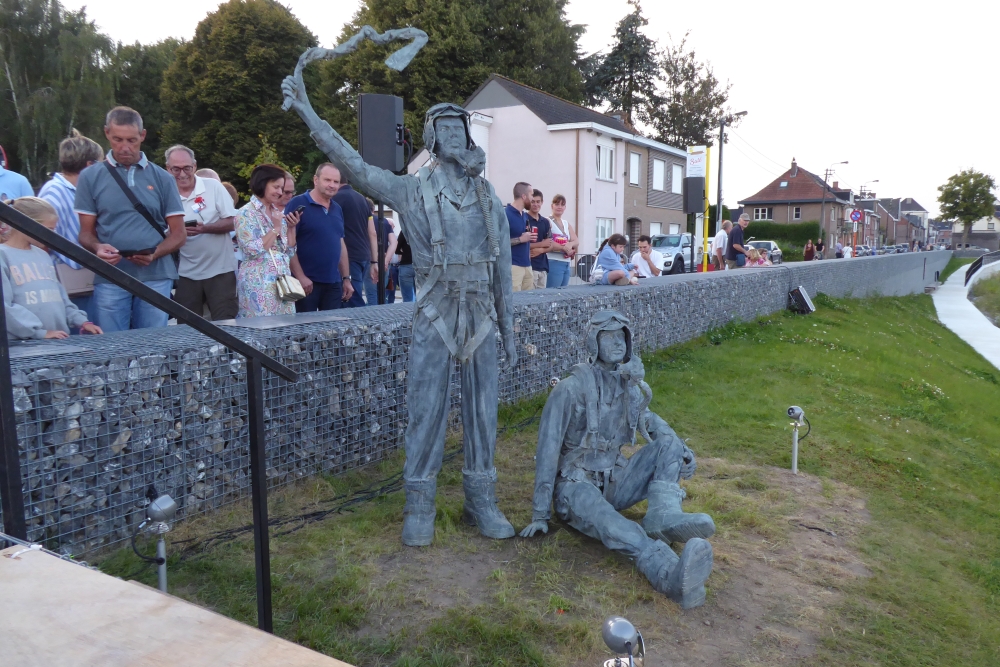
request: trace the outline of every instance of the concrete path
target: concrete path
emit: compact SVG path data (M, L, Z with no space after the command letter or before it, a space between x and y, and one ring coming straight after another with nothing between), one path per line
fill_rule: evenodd
M1000 328L994 326L986 316L974 306L967 296L968 288L963 284L968 265L963 267L950 276L947 281L933 292L932 296L939 320L1000 370ZM1000 270L1000 262L978 272L988 274Z

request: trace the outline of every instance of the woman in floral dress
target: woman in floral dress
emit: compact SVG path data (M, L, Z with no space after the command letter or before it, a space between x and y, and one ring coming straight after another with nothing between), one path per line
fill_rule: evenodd
M254 168L249 180L252 196L249 203L239 209L235 221L236 237L244 258L239 267L237 285L240 318L295 314L294 302L282 301L277 295L276 280L278 275L290 275L289 260L295 254L296 244L295 228L300 216L296 212L284 217L279 206L285 178L284 170L273 164L261 164Z

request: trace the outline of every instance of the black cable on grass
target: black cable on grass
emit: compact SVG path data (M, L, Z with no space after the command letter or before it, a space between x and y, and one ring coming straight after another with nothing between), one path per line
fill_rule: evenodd
M323 520L333 514L349 511L354 507L402 490L404 486L401 471L385 479L377 481L362 489L349 493L341 494L321 502L335 504L331 507L311 511L291 516L271 518L268 522L269 528L274 529L286 528L273 534L274 537L282 537L293 533L310 524ZM253 523L217 532L201 540L194 538L172 541L173 546L188 544L179 554L179 561L184 561L206 551L215 546L230 542L253 531ZM537 420L543 406L538 406L530 416L515 424L505 423L497 432L498 439L509 431L519 431L529 426ZM443 463L453 461L463 451L461 446L445 453Z

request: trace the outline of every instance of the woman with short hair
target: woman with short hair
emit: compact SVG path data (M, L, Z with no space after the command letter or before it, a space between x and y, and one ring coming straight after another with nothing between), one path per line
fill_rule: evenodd
M278 276L291 275L289 261L296 251L295 227L301 214L294 213L283 215L280 203L284 198L285 171L274 164L261 164L254 168L249 179L249 184L252 195L249 203L238 210L235 222L236 235L243 258L237 273L237 291L239 306L238 318L295 314L294 302L280 300L276 285Z

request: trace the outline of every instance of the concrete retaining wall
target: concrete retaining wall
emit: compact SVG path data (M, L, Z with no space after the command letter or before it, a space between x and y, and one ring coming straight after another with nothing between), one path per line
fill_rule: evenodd
M12 348L13 379L29 538L74 554L86 553L127 539L149 483L178 500L182 515L208 511L249 493L246 412L246 378L244 360L185 326L17 345ZM837 297L920 294L946 265L951 252L939 251L847 260L829 260L720 273L682 275L645 280L637 287L578 287L515 294L515 323L521 359L515 368L501 371L501 400L508 403L544 391L551 377L561 377L584 358L583 337L591 312L613 307L632 318L637 349L656 349L689 340L733 320L749 320L787 308L789 288L801 285L812 295L822 292ZM318 472L337 473L381 459L401 446L406 422L405 390L412 303L332 312L327 320L260 330L229 326L230 331L266 351L301 374L295 385L271 376L265 380L269 484L278 486ZM453 409L459 397L458 369L452 369Z

